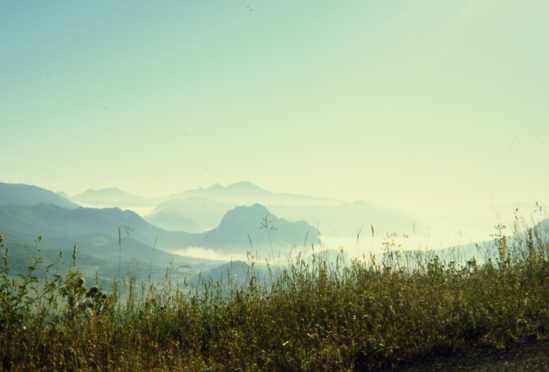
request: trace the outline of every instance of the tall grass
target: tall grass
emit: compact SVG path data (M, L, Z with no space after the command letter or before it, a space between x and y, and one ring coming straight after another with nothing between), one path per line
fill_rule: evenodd
M3 262L0 278L0 361L2 370L118 370L253 371L258 370L293 371L374 370L416 360L421 357L467 351L473 348L505 348L522 341L547 339L549 335L549 247L531 231L521 244L524 248L511 255L506 238L498 240L500 257L480 264L472 260L463 265L443 262L435 256L415 257L412 266L399 253L391 252L376 261L355 261L349 266L333 265L318 257L311 262L298 259L267 286L260 285L253 273L245 285L232 287L228 296L225 288L211 283L196 291L169 286L141 285L132 280L114 282L111 289L85 284L82 274L74 269L64 275L48 273L36 275L39 259L31 264L26 275L10 276L8 250L2 244ZM122 298L119 294L123 286L128 294Z

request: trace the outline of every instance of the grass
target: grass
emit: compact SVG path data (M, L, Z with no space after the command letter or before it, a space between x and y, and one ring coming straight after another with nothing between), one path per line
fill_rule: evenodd
M195 291L175 287L168 281L165 286L145 285L130 279L124 282L114 282L112 288L104 289L84 283L82 274L75 269L61 275L50 272L55 268L43 268L38 276L39 259L32 262L26 275L10 276L8 247L3 247L3 267L0 277L0 368L4 370L53 370L264 371L297 371L372 370L395 367L422 359L482 349L501 350L525 341L546 340L549 335L549 247L533 233L526 234L518 249L508 249L509 240L502 236L497 238L499 258L479 264L473 260L461 265L427 256L415 255L413 265L403 263L411 259L391 251L376 261L356 261L345 267L318 258L309 263L299 259L274 279L269 286L261 285L253 274L243 286L235 286L228 290L212 282ZM119 295L124 287L127 295Z

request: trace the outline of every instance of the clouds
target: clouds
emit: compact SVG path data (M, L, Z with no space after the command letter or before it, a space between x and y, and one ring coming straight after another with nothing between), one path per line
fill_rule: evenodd
M197 247L184 248L186 249L175 250L173 253L182 256L211 260L218 261L244 261L244 262L248 261L247 257L241 255L235 254L224 254L224 253L205 248Z

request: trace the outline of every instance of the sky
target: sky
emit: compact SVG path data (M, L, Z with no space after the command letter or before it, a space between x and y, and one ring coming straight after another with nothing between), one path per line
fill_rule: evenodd
M545 0L382 1L260 0L140 1L22 1L0 1L0 181L34 184L73 195L88 188L115 186L142 195L164 195L219 182L252 181L271 190L366 201L418 211L431 217L488 213L493 206L549 200L548 146L549 140L549 2Z

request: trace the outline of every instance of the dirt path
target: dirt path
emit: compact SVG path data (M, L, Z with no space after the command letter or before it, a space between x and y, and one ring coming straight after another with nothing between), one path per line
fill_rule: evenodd
M488 372L520 372L524 371L549 372L549 341L544 341L517 346L507 351L503 351L499 352L495 351L481 351L453 357L439 358L396 369L399 371L412 372L459 372L463 371Z

